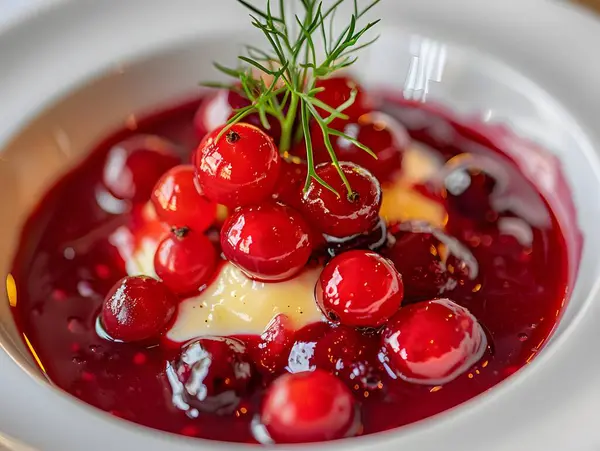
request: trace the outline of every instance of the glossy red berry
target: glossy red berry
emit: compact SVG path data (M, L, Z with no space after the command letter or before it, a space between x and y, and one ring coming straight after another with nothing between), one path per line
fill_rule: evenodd
M314 227L324 233L335 237L342 238L366 232L372 229L378 223L382 196L380 184L375 177L363 168L352 163L341 161L340 166L354 192L350 195L337 170L332 163L325 163L318 166L315 171L319 177L337 191L338 196L313 178L303 200L302 209L305 217L312 223Z
M288 356L286 369L291 373L298 373L306 371L310 371L316 367L314 360L314 356L317 343L329 332L331 331L332 327L329 323L323 321L321 322L313 323L295 331L294 338L294 342Z
M355 433L357 418L355 402L348 388L337 378L328 372L318 369L314 371L291 374L286 374L278 378L269 388L265 397L261 411L261 419L262 423L275 443L291 443L314 442L337 439L350 436Z
M464 157L465 164L460 163L462 155L456 157L457 163L449 162L442 171L441 176L443 177L441 191L441 195L446 201L448 208L451 212L456 212L462 216L469 219L481 222L487 219L495 219L494 212L491 203L492 196L497 187L497 181L493 176L482 169L468 164L470 160L469 156Z
M350 99L353 90L357 91L354 103L342 112L351 118L356 118L368 111L372 108L372 102L364 92L357 82L348 77L341 76L332 77L318 80L316 84L316 88L325 88L322 92L317 93L315 97L319 100L332 108L336 109ZM329 117L329 113L319 107L318 111L323 118Z
M277 149L272 139L262 131L256 127L246 123L239 123L234 125L217 140L221 128L217 129L206 136L198 148L197 163L197 179L204 194L213 201L230 207L234 207L260 203L270 197L274 191L279 176L280 166L280 157Z
M199 233L203 232L211 226L216 218L217 204L204 196L195 180L195 168L191 165L179 165L166 172L159 180L155 186L151 199L157 215L162 221L175 228L187 228Z
M393 262L395 267L402 275L405 293L405 303L434 298L455 288L461 280L475 279L478 272L478 266L476 260L464 245L441 231L433 228L426 224L408 222L390 226L389 231L390 239L387 247L382 250L382 254Z
M394 267L391 261L374 252L359 250L354 250L339 255L332 259L323 270L318 280L315 292L317 301L325 316L333 322L351 326L376 327L386 322L400 307L403 297L403 285L401 276Z
M136 135L121 142L112 147L108 153L103 172L103 184L115 198L137 202L144 202L148 200L157 181L167 170L179 164L180 160L177 156L174 146L169 142L159 137L151 135Z
M283 371L288 361L288 357L293 344L294 334L294 328L291 320L285 315L279 313L270 323L264 333L260 336L258 341L250 345L248 351L253 360L258 368L269 374L275 374Z
M370 112L350 120L337 122L335 128L347 135L354 138L374 152L377 158L372 156L346 139L341 137L330 136L331 142L339 161L349 161L355 163L371 172L381 183L393 181L395 176L401 171L403 155L410 143L410 138L406 130L397 120L382 112ZM313 142L313 152L316 163L329 162L331 158L325 146L321 129L313 126L312 134Z
M107 295L102 306L101 317L102 323L106 331L111 338L127 342L140 341L155 338L164 331L174 314L177 303L177 298L167 287L164 283L150 277L141 276L125 277L116 283Z
M201 139L208 133L226 124L235 114L235 110L249 106L252 103L238 92L231 90L219 90L212 93L206 97L200 106L194 118L194 126L197 134ZM281 135L281 127L279 121L272 116L266 115L270 128L266 129L263 127L258 114L254 113L245 117L244 121L261 129L274 139L278 140Z
M237 339L216 337L196 340L186 345L178 359L167 367L167 375L173 394L174 407L191 412L191 408L199 411L224 415L233 413L252 382L254 371L249 361L244 344Z
M377 359L380 348L380 338L378 334L372 333L368 334L360 332L352 327L339 326L334 328L316 342L314 357L310 360L312 364L333 374L345 382L348 387L359 392L378 390L382 388L382 379L383 369Z
M469 311L448 299L438 299L403 307L388 323L382 334L383 344L385 349L386 363L391 371L408 382L431 385L440 385L451 381L466 371L481 358L487 346L487 339L482 327Z
M306 180L307 172L307 166L303 163L295 163L282 159L280 173L273 198L300 211L302 203L303 189Z
M154 258L154 266L156 273L170 290L181 295L194 293L203 285L207 283L214 272L216 265L217 256L214 246L208 237L201 233L184 229L175 229L173 233L166 236L157 247Z
M221 247L226 258L252 277L261 280L271 281L288 279L301 270L306 264L312 251L311 240L311 230L300 214L291 208L281 204L270 202L261 205L241 208L232 214L225 223L221 231Z
M405 292L406 301L416 301L430 299L439 295L449 286L450 275L447 271L440 254L440 241L430 233L395 232L394 241L390 248L386 249L383 254L393 262L397 270L402 274Z

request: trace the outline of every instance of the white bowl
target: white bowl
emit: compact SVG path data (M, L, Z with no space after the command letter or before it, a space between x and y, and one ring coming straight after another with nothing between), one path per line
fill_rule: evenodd
M600 447L600 431L595 420L600 400L600 388L594 379L600 370L600 359L595 358L596 345L600 340L598 289L600 240L596 229L600 218L600 203L593 193L600 191L600 133L596 125L600 112L600 62L595 56L595 43L600 42L600 25L593 19L567 6L521 0L488 1L472 0L402 2L386 0L378 8L377 15L383 17L383 39L367 53L357 68L364 81L403 88L412 57L418 57L424 35L446 56L442 81L430 76L430 96L464 114L479 114L484 121L507 123L518 133L542 144L558 156L573 193L579 226L586 240L570 302L550 343L530 365L492 390L448 412L398 430L337 443L311 445L311 449L451 450L586 450ZM208 61L235 57L239 43L255 36L243 34L248 28L247 14L230 0L217 3L207 0L102 0L51 1L38 12L0 28L0 188L0 274L8 273L22 222L47 188L105 134L122 124L129 115L182 99L196 92L198 80L215 77ZM237 449L244 446L201 441L165 434L116 419L51 387L36 368L19 338L6 302L0 304L0 368L0 429L10 436L38 450L95 450L118 449L170 450ZM549 169L532 165L528 172L543 184ZM554 186L544 185L549 197ZM23 449L11 442L5 446Z

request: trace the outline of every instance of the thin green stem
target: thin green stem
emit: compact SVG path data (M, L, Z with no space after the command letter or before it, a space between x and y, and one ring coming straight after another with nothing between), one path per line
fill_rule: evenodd
M215 64L219 71L237 80L232 84L214 83L209 85L217 87L229 87L247 98L252 104L235 111L233 116L219 133L217 140L232 126L252 114L257 114L263 127L269 129L273 118L279 121L281 128L279 147L281 154L289 152L293 144L299 142L304 137L307 159L307 175L305 189L309 189L313 181L339 195L334 189L318 176L315 167L311 137L312 124L318 125L331 160L350 196L353 192L348 180L341 168L331 142L332 136L348 140L358 148L374 156L373 152L356 139L334 128L335 119L350 119L344 112L356 100L356 89L352 90L350 99L336 107L323 102L320 94L324 88L316 88L318 80L329 76L336 71L352 65L356 61L355 52L375 42L376 38L363 44L358 44L362 38L378 21L361 26L358 22L379 0L370 0L365 8L359 9L358 0L353 0L353 12L342 32L336 35L334 28L334 20L337 9L345 0L334 0L328 8L324 8L322 0L300 0L305 15L299 17L291 13L286 17L286 0L265 0L266 7L260 8L246 0L237 0L249 10L253 26L262 33L271 48L266 51L250 45L246 46L246 54L239 57L242 68L230 68ZM322 39L325 56L319 61L315 44L317 36ZM266 83L262 74L272 76L271 82ZM300 115L302 127L296 126ZM272 11L271 2L276 6ZM324 111L327 117L321 117Z
M334 150L330 139L327 125L321 120L317 121L323 135L324 141L325 146L329 154L333 164L339 174L341 179L347 190L348 198L352 196L353 192L352 188L344 172L341 167ZM339 198L339 192L338 195Z
M304 134L306 146L307 164L308 169L304 187L304 192L308 192L310 188L313 179L335 194L339 197L339 193L319 176L315 170L313 151L311 133L309 122L309 113L305 103L301 103L300 109L301 113L302 127Z
M299 100L300 99L297 93L292 93L291 97L289 110L282 125L282 133L279 148L280 152L284 153L289 151L291 148L293 129L294 124L296 119Z

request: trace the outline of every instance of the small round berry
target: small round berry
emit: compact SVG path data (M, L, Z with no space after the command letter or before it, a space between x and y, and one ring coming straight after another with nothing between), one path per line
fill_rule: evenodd
M276 200L298 210L301 210L303 192L302 192L307 176L307 166L303 163L295 163L282 159L282 163L279 177L273 197Z
M406 130L397 120L382 112L370 112L351 120L345 121L339 121L335 128L347 135L356 139L371 150L378 157L376 158L343 137L331 136L331 143L339 161L349 161L363 167L373 174L382 183L393 181L395 176L399 173L402 167L403 154L410 144L410 138ZM313 126L312 134L315 160L318 163L332 161L325 146L321 129Z
M430 299L451 291L458 286L464 285L468 281L476 280L479 270L479 265L472 253L460 242L442 231L434 228L425 223L414 221L389 226L388 246L381 251L382 255L391 260L396 268L402 275L405 293L405 304L418 301Z
M158 337L166 328L175 312L178 298L162 282L147 276L124 277L114 285L107 295L102 306L101 319L105 330L111 338L126 342L141 341Z
M208 237L200 233L183 228L175 230L160 242L154 256L154 266L156 273L169 289L180 295L191 294L198 290L203 285L207 283L214 272L216 264L217 256L214 246Z
M169 142L159 137L151 135L136 135L117 144L110 149L103 171L103 184L114 197L123 200L129 200L135 202L144 202L149 199L155 184L162 174L180 162L173 145Z
M334 322L350 326L369 327L376 327L381 325L397 312L403 299L403 287L402 278L391 262L378 254L371 251L355 250L338 255L329 262L322 272L316 286L316 296L319 306L327 318Z
M249 106L252 103L238 92L233 90L219 90L206 97L200 106L194 118L194 127L199 138L203 138L208 133L226 124L228 120L234 116L236 110ZM249 115L244 118L245 122L256 126L264 131L275 140L279 139L281 135L281 127L279 121L271 115L267 115L267 119L270 127L270 129L263 128L259 115L255 113Z
M270 322L265 331L253 345L249 345L248 352L258 368L268 374L275 374L283 371L288 361L288 357L293 344L294 332L293 324L289 317L280 313Z
M404 285L406 301L411 302L430 299L441 294L445 288L449 286L450 276L441 257L441 243L432 233L414 233L403 231L391 231L394 240L391 246L383 251L383 255L391 260L396 268L402 275Z
M348 388L336 377L325 371L317 369L315 371L292 374L286 374L280 377L269 387L261 409L261 420L274 442L279 443L296 443L326 441L351 436L356 428L357 416L355 402Z
M291 373L298 373L313 370L316 366L314 360L315 349L318 342L332 329L332 325L323 321L310 324L300 329L295 331L293 341L292 347L288 355L286 370Z
M215 219L218 205L203 196L195 180L195 168L191 165L179 165L166 172L159 180L155 186L151 199L157 215L162 221L174 228L187 228L200 233L208 229Z
M319 177L337 191L337 195L317 181L313 179L303 199L302 210L306 218L312 223L315 228L328 235L335 237L342 238L366 232L374 228L378 222L382 196L380 184L374 176L362 167L350 162L341 162L340 166L354 192L349 196L347 189L333 163L325 163L317 166L316 172Z
M173 398L175 407L185 410L196 409L202 412L214 413L221 415L232 414L238 406L242 396L246 393L252 381L254 373L253 368L249 361L244 344L238 340L231 338L214 337L198 339L186 345L178 359L167 369L167 375L173 391Z
M328 371L344 381L348 387L361 393L365 391L374 391L382 388L382 379L383 369L377 359L380 348L380 336L374 333L369 334L363 333L352 327L339 326L332 329L316 342L314 356L311 360L311 364L318 368Z
M309 226L298 212L287 206L273 202L239 209L228 218L221 231L221 247L226 258L252 277L260 280L273 281L288 279L300 271L307 263L312 250L311 241L311 231Z
M494 211L491 205L491 198L497 186L497 182L494 177L479 168L457 164L453 164L451 160L442 171L443 177L443 182L441 196L445 199L449 209L452 212L456 212L467 218L478 221L485 221ZM454 159L459 159L460 155Z
M232 126L218 139L222 127L207 135L199 146L196 158L198 181L202 190L207 197L215 202L231 207L240 206L259 203L271 196L274 191L278 178L280 169L280 157L277 149L272 139L257 127L246 123L239 123Z
M482 357L487 346L487 339L482 327L469 311L448 299L438 299L403 307L388 323L382 334L387 364L397 375L408 382L431 385L440 385L451 381L466 371Z
M357 82L348 77L342 76L336 76L324 79L319 79L316 84L316 88L323 88L324 90L316 94L316 98L332 108L336 109L350 99L352 91L356 89L356 96L353 104L352 104L342 112L351 118L356 118L372 108L371 101L364 92ZM320 115L324 118L328 117L329 113L322 109L318 108Z

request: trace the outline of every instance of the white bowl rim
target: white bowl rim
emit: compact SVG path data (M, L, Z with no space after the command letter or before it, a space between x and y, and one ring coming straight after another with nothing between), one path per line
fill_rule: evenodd
M589 380L581 386L581 379L568 370L582 367L591 372L593 367L577 349L600 338L600 333L594 330L591 319L600 309L596 300L600 280L575 320L556 342L519 376L508 381L485 396L476 399L454 411L404 429L400 432L323 445L310 445L315 449L332 449L340 445L349 450L379 445L384 449L400 446L404 449L435 450L444 442L448 449L476 449L485 442L488 449L504 449L510 442L513 449L560 449L566 435L573 449L585 449L600 441L600 433L593 422L584 418L584 413L593 413L600 395ZM600 116L600 87L595 83L600 73L600 62L590 58L587 50L591 43L600 41L600 28L597 21L575 9L564 5L525 0L506 0L502 3L467 0L444 2L422 0L410 5L385 5L395 13L401 13L425 26L424 31L433 36L439 35L459 43L469 43L473 36L477 36L481 46L530 77L550 92L571 112L586 135L598 148L600 133L595 130L594 119ZM64 443L62 449L100 449L120 444L153 450L169 446L172 450L202 449L231 449L233 445L194 441L152 431L113 419L41 384L22 381L27 384L29 405L10 412L0 406L0 418L13 416L21 421L1 421L9 434L27 440L26 430L31 427L27 415L32 406L49 413L41 403L71 410L71 417L77 416L86 433L66 439L64 434L74 426L68 422L61 425L60 418L47 415L47 427L36 428L37 442L47 444L49 449L57 449L57 444ZM47 0L40 9L18 17L0 28L0 35L37 26L51 10L67 15L74 10L74 0ZM14 100L0 117L7 119L0 141L9 136L30 118L14 107L21 101L31 108L31 100L11 93ZM533 390L553 398L561 407L560 411L545 412L543 405L520 405L520 411L515 410L522 395ZM52 28L39 28L32 42L52 39ZM3 373L21 371L3 355ZM498 415L496 428L490 428L491 419L482 416L493 408ZM570 31L569 42L554 32L557 26ZM118 0L107 0L103 8L118 7ZM87 0L88 21L95 5ZM552 59L543 53L552 48ZM9 387L0 386L0 393L7 392ZM0 98L7 94L0 85ZM0 44L0 56L7 49ZM570 428L548 427L566 424ZM160 1L152 0L157 9ZM180 4L191 4L186 0L181 0ZM578 84L572 85L575 74ZM562 384L560 394L555 388ZM524 418L532 420L525 425Z

